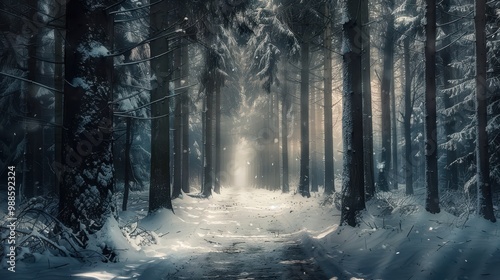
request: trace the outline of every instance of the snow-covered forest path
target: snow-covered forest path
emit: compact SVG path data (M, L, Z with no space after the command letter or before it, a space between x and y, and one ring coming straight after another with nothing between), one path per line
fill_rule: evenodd
M20 280L31 279L36 274L36 280L52 280L67 279L90 280L137 279L149 280L204 279L329 279L333 276L338 277L332 279L345 279L340 273L332 272L332 257L319 254L320 250L312 244L311 238L319 240L337 229L338 212L329 202L327 206L321 206L324 196L314 193L310 199L297 195L252 188L229 188L207 199L186 196L173 200L175 214L168 210L163 210L147 216L148 192L133 192L130 197L128 211L119 212L118 225L115 220L110 220L102 233L92 243L99 246L103 241L113 245L119 255L117 262L102 263L98 253L84 263L68 257L58 257L48 254L35 256L36 262L17 262L15 278ZM3 268L0 272L0 278L13 275ZM128 229L125 238L117 225ZM137 235L138 229L142 232L149 232L153 235ZM326 257L329 264L323 263Z
M213 238L210 242L214 242L214 251L201 253L193 251L191 256L179 259L159 260L147 264L139 269L144 271L136 279L328 279L312 257L308 256L297 241L292 238L254 238L250 236L248 238L236 237ZM134 270L129 270L133 275L138 273Z
M305 249L301 239L304 232L314 233L331 232L335 227L331 213L319 205L319 199L304 199L297 196L283 195L279 192L237 188L224 188L222 194L206 199L198 199L189 197L179 200L174 200L176 215L159 215L144 220L142 226L149 229L156 228L160 235L165 234L161 239L161 243L145 249L148 255L160 257L150 262L128 270L120 276L132 279L328 279L315 260L310 248ZM179 219L172 224L172 228L168 229L168 222L158 223L163 219Z
M117 263L103 263L99 254L91 248L87 250L90 256L85 263L69 257L56 257L49 253L35 255L30 259L17 263L15 280L33 279L42 280L76 279L89 280L142 279L146 280L205 279L331 279L339 280L372 279L500 279L500 232L498 225L477 217L457 217L443 211L439 214L429 214L421 204L426 190L420 187L414 197L405 196L403 189L389 193L381 193L367 204L368 211L362 215L363 224L359 227L338 227L339 211L320 192L307 199L297 195L250 188L223 188L221 193L207 199L188 197L173 200L175 214L168 209L147 216L147 192L132 192L128 211L119 213L119 224L127 230L125 239L115 220L110 220L92 245L112 244L119 255ZM0 279L13 279L11 272L1 269ZM133 232L150 232L152 235L137 235Z

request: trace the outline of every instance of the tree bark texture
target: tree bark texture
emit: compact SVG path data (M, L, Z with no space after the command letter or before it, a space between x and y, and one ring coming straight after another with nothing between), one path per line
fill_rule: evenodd
M476 135L476 145L477 187L478 191L477 194L478 198L477 207L480 216L492 222L496 221L493 208L489 169L488 139L487 126L487 103L488 94L486 77L487 71L487 62L486 33L485 29L486 23L486 0L476 0L475 4L476 10L475 21L476 43L476 116L477 120Z
M125 171L124 178L124 191L122 205L122 211L126 211L128 202L130 187L130 172L132 172L130 155L132 142L132 134L131 136L132 125L131 118L127 118L126 120L125 149L125 153L124 158L125 164L124 173Z
M164 55L151 61L151 71L156 77L156 82L152 85L151 98L151 114L152 118L151 125L151 171L149 201L149 212L151 213L162 208L172 209L170 176L171 172L170 165L170 117L169 100L156 101L170 94L169 85L172 75L172 63L170 55ZM150 24L153 34L160 34L170 26L168 12L170 8L168 1L164 1L150 7ZM151 57L159 55L165 52L169 49L169 42L167 38L161 38L150 42Z
M373 197L375 193L374 161L373 154L373 121L372 114L371 81L371 66L370 43L370 27L368 23L369 21L369 0L361 0L361 27L362 33L361 37L362 51L361 57L362 61L362 71L363 111L364 159L364 172L365 180L366 198L369 199Z
M173 132L174 136L174 159L173 163L174 171L172 190L172 198L177 198L182 195L182 125L182 112L181 114L182 106L181 104L183 96L179 94L174 100L175 103L174 108L173 116L174 120L174 128ZM181 71L182 63L182 53L180 38L174 42L176 43L174 54L173 77L175 88L181 87L181 83L182 75Z
M72 20L67 20L66 25L65 64L65 83L64 113L63 150L62 157L64 161L59 170L62 174L62 182L60 192L59 220L74 231L85 243L88 235L100 229L115 209L111 199L113 187L112 122L112 110L109 104L112 100L112 59L106 56L111 46L113 30L113 19L103 10L113 2L107 1L71 1L67 3L66 17Z
M214 192L220 195L221 183L221 156L222 152L221 141L221 98L222 91L220 86L216 86L215 99L215 143L214 172L215 176L214 181Z
M26 103L26 115L27 119L25 128L26 134L25 155L26 167L23 172L28 173L22 178L25 178L24 184L24 196L28 199L42 194L43 192L43 132L44 128L39 120L42 120L42 105L38 96L37 98L39 87L32 83L27 83L25 87L26 91L24 95ZM28 80L37 82L40 75L37 63L37 50L39 47L39 36L40 30L33 30L38 27L30 26L30 32L32 32L27 44L28 57L27 58L27 78ZM37 18L38 0L31 0L27 3L32 7L28 9L30 12L29 18Z
M214 135L215 111L215 97L218 85L217 76L218 56L215 51L211 49L207 49L204 77L206 105L205 116L205 145L204 150L205 154L204 173L204 179L202 191L202 194L207 197L211 195L215 184L214 163Z
M287 97L289 93L287 78L288 80L288 72L286 66L286 61L285 64L283 76L283 84L281 96L281 102L282 106L281 115L282 139L282 177L283 175L282 182L282 193L289 193L289 181L288 144L288 120L287 116L289 108L289 101Z
M359 212L365 208L364 169L363 136L363 116L358 112L362 112L363 103L362 88L361 61L361 45L356 42L356 37L360 28L359 21L355 21L358 5L356 1L345 1L347 15L343 15L348 19L343 24L343 73L344 77L343 90L343 119L342 123L343 137L343 170L342 193L341 224L347 224L351 226L355 226L359 223L358 218Z
M413 195L413 153L412 149L411 128L411 120L413 112L411 86L412 80L410 66L410 44L411 38L407 36L404 40L404 58L405 80L405 93L404 102L405 106L404 123L405 156L405 163L404 165L405 173L406 195Z
M190 180L189 171L189 156L190 152L189 141L189 136L190 128L189 124L190 104L189 91L187 88L181 92L181 100L182 106L181 110L182 118L181 128L182 130L182 165L182 191L189 194L190 190L189 178ZM182 73L181 75L186 81L189 74L189 48L187 44L187 40L183 40L182 53ZM183 86L187 86L186 84Z
M62 152L63 147L62 142L63 129L62 127L63 121L63 93L54 93L54 121L57 125L54 129L54 154L55 152L54 161L56 163L63 163ZM54 30L54 60L59 63L54 64L54 88L63 91L64 89L64 67L62 63L64 60L64 45L63 30ZM63 16L66 11L66 6L65 2L62 2L59 7L55 16L57 18L64 23L64 18ZM55 173L55 185L53 189L57 195L61 187L61 178Z
M425 171L427 195L426 196L426 210L431 213L440 213L438 187L437 152L437 134L436 99L436 14L436 0L426 0L426 18L427 22L425 28L426 33L425 52L425 158Z
M398 189L399 177L398 155L398 147L397 126L398 122L397 119L396 108L396 104L395 100L396 98L395 94L394 71L393 71L391 87L391 116L392 126L391 124L392 132L392 142L391 140L392 148L392 168L393 172L392 181L392 189Z
M381 163L383 166L379 174L378 187L381 191L388 191L392 181L391 156L391 124L390 105L391 81L393 76L394 62L394 16L391 14L394 7L394 0L388 0L388 7L389 13L387 16L387 31L385 34L385 39L383 51L383 68L381 86L381 113L382 117L381 121L382 125L382 138Z
M453 20L450 14L450 0L444 0L442 3L443 12L441 12L441 19L443 24L442 29L445 34L442 44L447 48L441 51L441 55L443 71L443 88L446 89L452 87L450 80L454 79L454 70L452 66L451 67L453 48L449 46L452 42L452 35L457 25L451 24L452 20ZM453 190L458 190L458 168L456 163L454 164L457 158L457 154L456 147L451 147L446 150L445 184L446 188ZM444 131L448 142L452 134L456 132L456 117L454 112L449 115L444 118ZM448 93L443 93L442 98L445 109L449 109L454 105L454 101Z
M301 62L300 105L300 123L301 141L300 164L299 193L303 196L310 197L309 184L310 180L309 175L310 170L309 169L309 119L309 80L310 62L309 55L310 57L309 42L305 40L301 45Z
M328 19L334 14L330 10L329 0L325 2L325 13L326 17L324 41L324 116L324 133L325 141L324 145L325 159L325 194L330 194L335 191L334 176L333 134L332 107L332 47L332 19Z

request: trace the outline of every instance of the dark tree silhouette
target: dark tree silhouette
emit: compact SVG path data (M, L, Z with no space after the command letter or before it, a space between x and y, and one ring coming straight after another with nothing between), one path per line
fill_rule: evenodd
M333 136L332 107L332 28L333 22L332 18L333 13L331 12L330 1L325 1L325 19L324 42L324 117L324 133L325 141L324 139L325 162L325 193L330 194L335 191L334 176Z
M391 86L393 78L394 60L394 16L392 13L394 6L394 0L388 0L386 8L388 12L387 19L387 32L385 33L385 37L383 51L383 68L381 86L381 113L382 117L381 121L382 125L382 140L381 161L381 165L378 182L378 188L382 191L388 191L392 181L391 156L391 106Z
M173 172L174 170L172 186L172 198L177 198L182 195L182 147L182 100L183 96L178 96L174 99L175 105L174 104L173 121L174 125L173 130L173 163ZM181 79L183 79L181 71L182 63L182 50L181 39L174 40L174 49L175 47L173 62L173 73L172 77L176 88L181 88Z
M26 130L25 163L25 169L23 173L25 190L24 194L28 199L42 194L43 174L43 133L44 129L39 122L42 116L42 106L38 95L39 87L32 83L26 83L24 96L25 96L27 124ZM37 64L37 59L40 46L39 44L41 33L35 25L29 26L31 34L27 43L27 50L28 54L27 61L27 79L31 81L39 81L40 74L39 72L41 67ZM31 0L27 2L28 8L28 18L36 18L38 13L38 0Z
M412 80L410 66L410 43L411 39L408 35L404 40L404 52L405 90L404 97L405 111L403 119L404 125L405 156L405 173L406 195L413 195L413 171L412 160L413 156L411 136L411 119L413 110L412 103L412 97L411 86Z
M151 170L149 200L149 211L150 213L162 208L172 209L171 196L170 173L170 144L169 103L170 99L165 99L170 93L169 83L172 79L171 56L167 53L169 50L169 38L161 37L162 34L173 29L172 18L168 11L173 7L169 1L163 1L150 7L150 26L152 30L152 36L159 36L160 38L155 40L150 43L151 55L151 70L157 79L152 83L151 100Z
M342 193L341 224L347 224L351 226L355 226L359 223L357 217L361 210L365 209L365 203L363 149L363 117L361 113L363 104L362 95L361 54L361 46L357 44L356 37L362 23L356 20L359 16L358 6L356 1L345 1L346 9L343 17L346 19L343 24L343 71L344 75L343 86L343 111L342 115L343 119L342 131L343 137L343 172Z
M361 31L362 57L362 75L363 83L362 81L363 91L363 118L364 154L364 167L366 196L367 200L374 196L375 192L374 162L373 153L373 121L372 114L371 79L370 36L370 24L363 24L361 27ZM365 23L369 23L369 0L361 0L361 21Z
M431 213L440 213L438 190L437 149L436 90L436 40L436 0L426 0L426 19L427 21L425 29L426 33L425 54L425 142L426 165L425 166L427 195L426 198L426 210Z
M492 222L496 222L493 208L491 184L490 183L488 145L488 135L486 127L488 122L487 111L487 84L486 80L487 66L486 31L485 32L486 20L486 0L475 0L475 7L476 11L475 20L476 48L476 119L477 123L476 132L476 155L477 173L476 178L477 182L478 210L480 216Z
M132 171L131 166L130 152L132 143L133 140L131 130L132 132L132 123L131 118L126 118L126 124L125 145L124 158L125 156L124 162L125 166L124 183L124 191L122 205L122 211L126 211L127 207L130 189L130 175Z
M112 1L69 1L67 5L66 17L68 18L66 26L67 30L65 49L65 79L69 82L65 83L64 114L63 118L64 124L62 158L65 164L59 169L62 174L62 181L60 193L59 218L64 224L72 229L83 241L87 241L87 235L100 229L115 209L111 199L113 187L112 125L112 112L109 103L112 99L112 59L107 56L112 43L113 25L113 20L103 9L114 2Z
M218 69L220 60L220 56L213 49L207 48L205 55L205 69L202 78L202 82L205 87L205 97L206 101L205 114L205 123L204 164L204 181L202 187L202 194L206 197L211 196L215 184L214 163L214 140L213 133L214 135L215 107L215 95L218 87L220 87L220 79Z
M452 36L455 31L457 26L452 23L453 19L451 15L451 0L445 0L441 2L442 13L440 13L442 25L441 27L445 35L442 45L446 48L442 50L440 55L443 69L442 75L443 88L448 89L452 87L451 80L455 79L455 72L451 64L453 62L454 50L450 45L454 42ZM446 148L446 155L445 178L445 185L447 189L458 190L458 166L454 163L457 159L457 152L455 148ZM456 132L456 118L455 113L451 113L443 120L445 133L448 141L452 136L452 134ZM444 92L442 96L445 109L450 109L455 105L454 98L451 97L449 92Z
M288 97L289 91L287 79L288 79L288 73L287 68L285 65L283 74L283 81L281 97L282 110L281 113L282 140L282 178L283 176L282 183L282 193L289 193L289 165L288 158L289 160L288 151L288 125L287 116L289 108L289 104L290 102ZM289 62L284 62L286 65Z
M189 91L187 88L181 92L181 106L182 120L181 124L182 134L182 156L181 158L182 162L181 166L182 172L182 190L185 194L190 192L189 175L189 156L190 152L189 141L189 133L190 129L189 125L190 105ZM187 77L189 70L189 50L187 45L187 41L188 40L184 40L186 43L183 44L182 53L182 76Z

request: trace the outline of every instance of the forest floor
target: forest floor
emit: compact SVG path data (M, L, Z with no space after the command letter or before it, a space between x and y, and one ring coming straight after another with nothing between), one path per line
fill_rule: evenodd
M317 200L303 201L295 199L283 200L280 192L271 192L263 190L247 190L235 188L222 189L223 194L207 199L199 199L188 197L174 201L176 218L182 221L171 228L158 229L158 221L167 218L161 214L156 217L148 217L141 221L141 227L165 233L169 232L162 241L164 246L153 246L145 249L147 256L162 256L153 262L139 268L143 272L138 279L328 279L313 257L304 250L301 238L304 228L290 221L296 217L304 215L312 219L310 230L320 233L325 229L325 224L334 225L331 211L318 207Z
M221 193L207 199L200 199L187 196L173 201L175 214L166 210L147 216L147 192L132 193L128 211L119 213L120 220L108 222L103 234L92 241L96 244L103 242L114 245L119 255L117 263L103 263L99 260L83 263L68 258L56 257L49 254L35 254L35 260L30 262L19 261L14 275L5 269L0 270L0 276L9 279L97 279L101 280L122 279L166 280L183 279L406 279L500 279L500 223L493 224L473 215L454 216L444 211L435 215L428 214L422 206L425 190L420 187L412 197L404 196L404 191L395 191L379 195L367 204L367 209L362 216L362 224L358 227L338 226L340 215L333 202L321 194L313 193L310 199L297 195L250 188L223 188ZM148 235L133 235L139 230L152 233ZM124 237L118 226L128 228Z

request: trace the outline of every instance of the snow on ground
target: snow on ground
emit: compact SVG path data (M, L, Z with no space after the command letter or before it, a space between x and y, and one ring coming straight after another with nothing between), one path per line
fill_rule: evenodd
M303 237L303 246L311 248L312 254L321 264L328 273L327 267L335 267L343 272L336 276L340 279L396 279L500 279L500 228L498 223L492 223L476 216L472 216L460 219L443 211L435 215L427 213L421 204L418 193L423 197L424 189L418 189L416 197L408 198L403 195L391 193L379 195L386 198L367 202L367 211L363 212L363 223L359 228L340 227L324 236L317 237L309 235ZM388 208L386 203L387 199L394 201L403 201L400 206Z
M444 212L436 215L427 214L419 202L422 195L409 199L398 193L390 193L368 203L368 209L363 215L362 226L355 228L338 226L340 212L330 202L325 204L325 197L315 194L309 199L296 195L251 188L223 188L222 193L205 200L187 196L173 201L175 214L166 210L147 217L147 193L133 193L128 211L120 213L119 225L128 225L129 231L140 229L152 231L158 243L144 246L144 236L128 235L129 244L124 243L114 223L108 222L108 234L100 239L113 238L120 254L118 263L81 263L67 258L39 255L30 262L18 262L15 275L4 269L0 270L0 276L9 279L47 279L216 279L500 279L500 232L499 223L493 224L473 216L463 220Z

